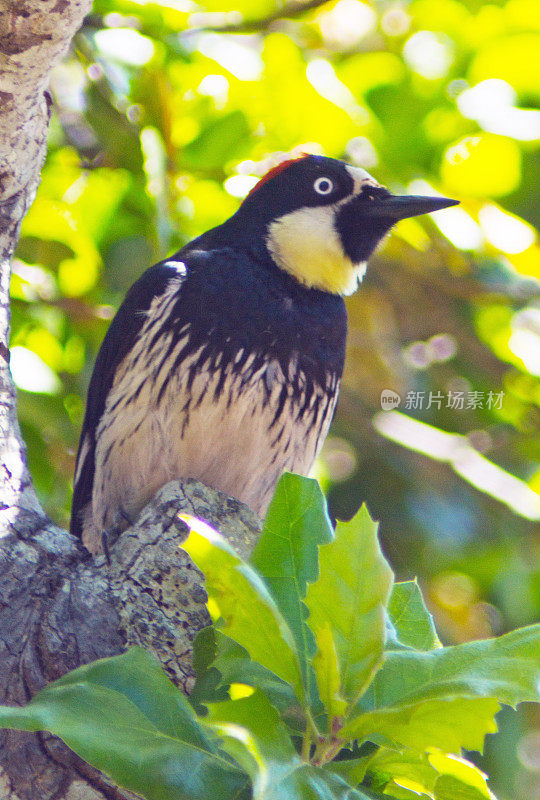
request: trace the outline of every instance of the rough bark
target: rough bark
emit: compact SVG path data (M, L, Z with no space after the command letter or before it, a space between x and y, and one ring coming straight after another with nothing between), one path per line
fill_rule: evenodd
M202 577L180 545L186 535L185 526L176 518L180 509L205 520L222 532L239 553L246 555L259 534L259 520L246 506L191 480L166 484L142 513L136 525L124 532L111 548L111 564L102 556L93 559L77 540L42 517L21 514L0 541L0 703L25 704L37 690L78 665L121 652L135 643L153 652L176 684L188 691L191 680L191 645L196 632L208 623ZM86 765L54 737L0 730L0 800L96 800L103 798L119 800L132 794L119 792L103 775Z
M192 480L166 485L142 513L136 525L124 532L112 547L110 565L102 557L93 559L77 540L51 523L39 505L27 469L23 444L16 419L16 395L9 369L9 297L10 263L23 217L34 198L45 153L49 108L47 89L50 71L66 51L90 4L90 0L0 0L0 703L25 704L40 688L78 665L122 652L129 644L140 644L155 653L173 680L184 689L189 687L191 643L196 632L208 622L201 576L179 545L186 532L176 518L179 508L200 517L217 527L240 552L246 553L257 537L260 522L248 508ZM120 800L134 796L121 791L52 736L0 730L0 800Z

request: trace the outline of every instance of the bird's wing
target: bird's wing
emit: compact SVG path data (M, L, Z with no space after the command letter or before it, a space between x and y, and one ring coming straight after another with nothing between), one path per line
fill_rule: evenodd
M155 298L163 294L173 278L179 284L178 277L185 277L186 269L181 256L178 254L152 267L143 274L130 289L112 322L104 339L97 357L88 392L86 412L80 439L76 462L70 532L81 537L83 524L82 515L84 510L91 501L95 471L95 457L96 431L105 408L107 397L113 384L116 370L134 345L146 319L146 314Z

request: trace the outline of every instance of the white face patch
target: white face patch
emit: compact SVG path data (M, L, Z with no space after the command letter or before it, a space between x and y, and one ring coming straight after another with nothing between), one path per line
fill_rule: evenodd
M354 183L354 189L353 194L355 195L359 193L366 185L375 187L379 187L380 185L367 171L359 167L354 167L349 165L345 165L347 170L353 179Z
M284 215L271 223L268 232L267 246L277 264L307 286L342 295L349 295L356 291L365 274L366 262L353 263L344 251L335 223L336 212L355 195L359 194L366 185L375 187L380 186L371 175L361 168L346 166L354 182L353 192L338 202L327 206L305 207Z

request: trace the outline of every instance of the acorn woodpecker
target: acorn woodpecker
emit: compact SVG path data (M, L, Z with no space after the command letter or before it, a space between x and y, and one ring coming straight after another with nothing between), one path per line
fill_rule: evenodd
M247 504L261 516L265 513L277 481L285 470L307 474L326 436L335 409L344 362L347 324L344 296L355 292L364 275L367 260L383 237L398 220L455 205L456 201L440 197L394 196L364 170L327 157L310 155L282 162L263 177L228 221L195 239L172 256L148 269L132 286L112 322L99 352L91 380L76 465L71 529L93 553L100 550L104 531L125 529L160 487L172 479L195 478Z

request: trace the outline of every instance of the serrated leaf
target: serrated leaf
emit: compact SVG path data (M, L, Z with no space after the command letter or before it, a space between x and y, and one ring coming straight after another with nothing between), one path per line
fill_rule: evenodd
M487 785L487 776L475 765L463 758L453 755L448 755L443 753L433 752L428 755L430 764L441 774L437 779L434 786L434 795L437 800L488 800L497 800Z
M367 738L376 733L407 746L422 749L431 745L449 752L458 752L461 747L481 751L485 734L496 731L495 716L501 702L513 706L522 701L538 701L540 694L540 624L521 629L495 639L484 640L425 652L406 650L389 652L383 666L367 692L355 708L356 717L341 730L344 737Z
M188 538L182 546L205 575L209 611L214 620L223 618L223 631L232 639L246 649L251 658L291 685L300 701L304 701L304 691L300 666L293 635L264 583L252 567L245 563L232 551L227 542L207 525L186 514L181 517L192 528Z
M221 672L214 666L217 651L215 630L213 626L208 626L197 633L193 643L192 663L196 676L196 680L189 697L189 701L198 714L202 715L207 712L203 705L209 702L218 702L228 699L227 687L223 684Z
M441 646L435 627L433 618L425 605L420 588L415 580L394 584L388 605L388 612L390 620L395 630L398 645L403 645L419 650L431 650Z
M315 652L314 636L306 624L307 610L303 601L306 595L307 583L313 583L318 577L319 546L333 541L333 530L327 513L326 502L318 483L314 480L286 472L279 481L265 520L261 537L249 561L263 578L295 638L305 685L309 686L308 665Z
M320 576L317 582L309 586L306 601L310 613L308 624L315 633L329 625L335 645L339 664L341 696L352 704L366 689L380 665L385 641L385 622L386 608L393 581L393 574L380 549L377 536L377 527L364 506L349 523L338 522L335 540L320 549Z
M444 789L448 777L458 781L460 785L471 792L471 800L494 800L486 782L486 775L475 765L461 757L447 754L431 748L429 752L419 753L411 750L399 751L382 748L371 757L367 766L367 770L373 783L385 786L385 793L393 793L400 797L404 790L423 794L431 798L437 798L436 788L441 780Z
M233 799L246 786L247 778L243 772L219 751L213 734L202 727L184 696L168 679L155 659L141 648L133 648L123 655L98 661L76 669L39 692L28 705L22 708L0 707L0 726L31 731L47 730L63 739L69 747L89 763L107 773L116 783L151 800L207 800L210 795Z
M498 731L494 717L500 709L500 704L492 698L479 698L462 697L453 699L443 699L420 701L410 705L369 712L348 723L339 734L346 740L351 739L368 740L380 737L387 743L392 743L394 747L406 746L421 751L431 746L452 752L458 752L463 748L482 751L485 735Z
M540 700L540 625L531 625L496 638L470 642L427 652L403 651L389 653L381 671L376 677L370 692L359 705L373 705L379 707L398 702L410 702L418 699L449 698L462 696L491 697L502 703L514 706L519 702Z
M227 737L229 753L250 775L253 786L253 800L313 800L317 798L324 800L367 800L367 795L346 783L341 777L323 769L304 762L295 751L288 733L277 712L261 692L257 691L252 695L239 701L216 704L210 708L210 721L222 737Z
M483 790L469 784L463 782L457 778L449 775L443 775L437 780L434 795L435 800L486 800L486 798L496 799L492 792L486 789L488 793Z

